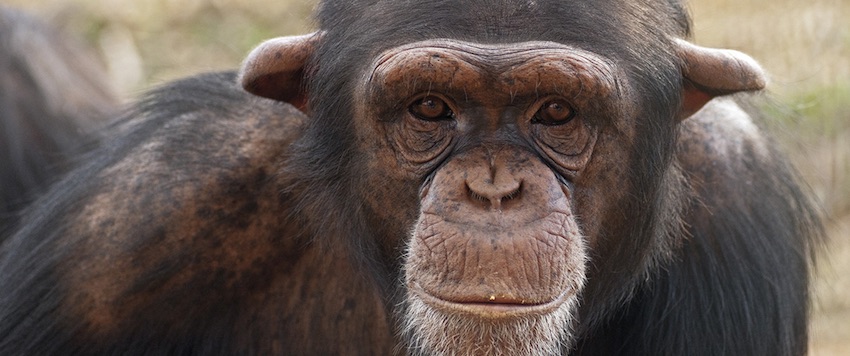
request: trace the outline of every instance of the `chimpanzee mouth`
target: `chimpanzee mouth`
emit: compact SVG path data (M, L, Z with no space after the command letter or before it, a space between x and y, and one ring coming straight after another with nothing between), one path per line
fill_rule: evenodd
M496 295L477 297L468 297L449 300L435 295L417 285L410 288L411 292L426 304L434 308L454 313L461 313L473 316L491 319L506 319L548 314L553 312L576 294L568 289L552 300L544 302L529 302L520 299L503 297Z

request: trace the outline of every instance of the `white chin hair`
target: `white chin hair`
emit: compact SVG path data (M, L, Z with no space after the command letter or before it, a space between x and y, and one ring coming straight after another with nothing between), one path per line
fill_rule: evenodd
M431 307L413 294L408 292L402 332L408 344L408 351L413 355L531 355L535 356L558 355L571 344L573 317L578 298L572 296L552 312L544 315L531 315L517 318L495 319L481 318L460 313L452 314Z

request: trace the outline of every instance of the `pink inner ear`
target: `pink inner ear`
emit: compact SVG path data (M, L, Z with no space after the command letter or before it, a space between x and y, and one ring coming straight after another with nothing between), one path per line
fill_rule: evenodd
M286 72L269 73L253 78L253 80L242 80L243 89L253 94L263 97L292 104L305 112L307 101L307 94L302 82L303 74L303 70L295 70Z
M689 81L685 80L683 84L682 109L680 115L680 119L684 119L694 114L698 111L714 97L714 96L697 88Z
M695 113L714 97L732 94L743 91L754 91L763 89L766 85L766 76L763 70L757 62L746 54L737 51L721 49L715 49L697 46L680 39L675 39L676 52L683 62L683 95L682 112L679 117L683 119Z
M240 83L246 91L259 96L290 103L302 110L306 110L307 104L307 95L304 86L305 69L309 62L321 37L321 31L307 35L275 38L264 42L250 53L244 62L240 71Z

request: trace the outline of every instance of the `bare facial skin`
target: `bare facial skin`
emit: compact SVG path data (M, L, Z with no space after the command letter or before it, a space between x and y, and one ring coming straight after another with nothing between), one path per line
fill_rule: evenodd
M432 184L445 187L441 189L429 189L424 199L421 215L411 239L405 263L407 302L404 328L415 348L427 354L527 354L536 355L555 354L569 338L569 328L584 280L585 258L584 240L577 227L565 194L550 171L536 159L518 151L505 149L489 157L487 149L476 149L449 162L436 175Z
M107 134L111 139L85 157L92 159L60 182L21 217L21 228L0 245L0 355L129 354L398 355L805 355L809 268L820 225L790 166L737 101L713 100L718 96L761 89L766 81L759 65L742 53L690 45L688 15L680 1L399 1L375 1L324 1L317 7L318 32L266 41L248 56L240 72L210 73L167 84L145 96Z
M605 101L618 91L614 67L599 56L558 44L535 42L488 46L449 40L432 40L391 49L378 56L359 93L369 105L361 106L365 137L376 135L383 140L362 141L366 152L376 152L375 174L395 176L400 180L413 176L429 176L420 190L420 212L407 245L404 267L407 294L403 328L412 346L425 354L554 354L570 341L570 327L585 278L586 240L577 223L571 188L564 181L578 177L591 159L599 127L584 110L600 113L618 113L622 108L617 101Z

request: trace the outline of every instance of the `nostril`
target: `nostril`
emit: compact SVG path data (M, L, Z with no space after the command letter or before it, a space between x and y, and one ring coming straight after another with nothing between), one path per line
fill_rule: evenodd
M516 189L503 196L501 199L503 201L511 200L519 197L520 193L522 189L522 183L519 183L516 188Z
M468 191L470 196L473 200L485 202L489 200L490 199L486 197L481 194L478 193L468 186L467 185L467 189Z
M521 182L515 182L514 180L513 184L503 185L496 185L491 183L485 184L466 184L468 195L472 201L483 203L493 209L497 210L501 210L504 202L516 199L520 196L522 188Z

